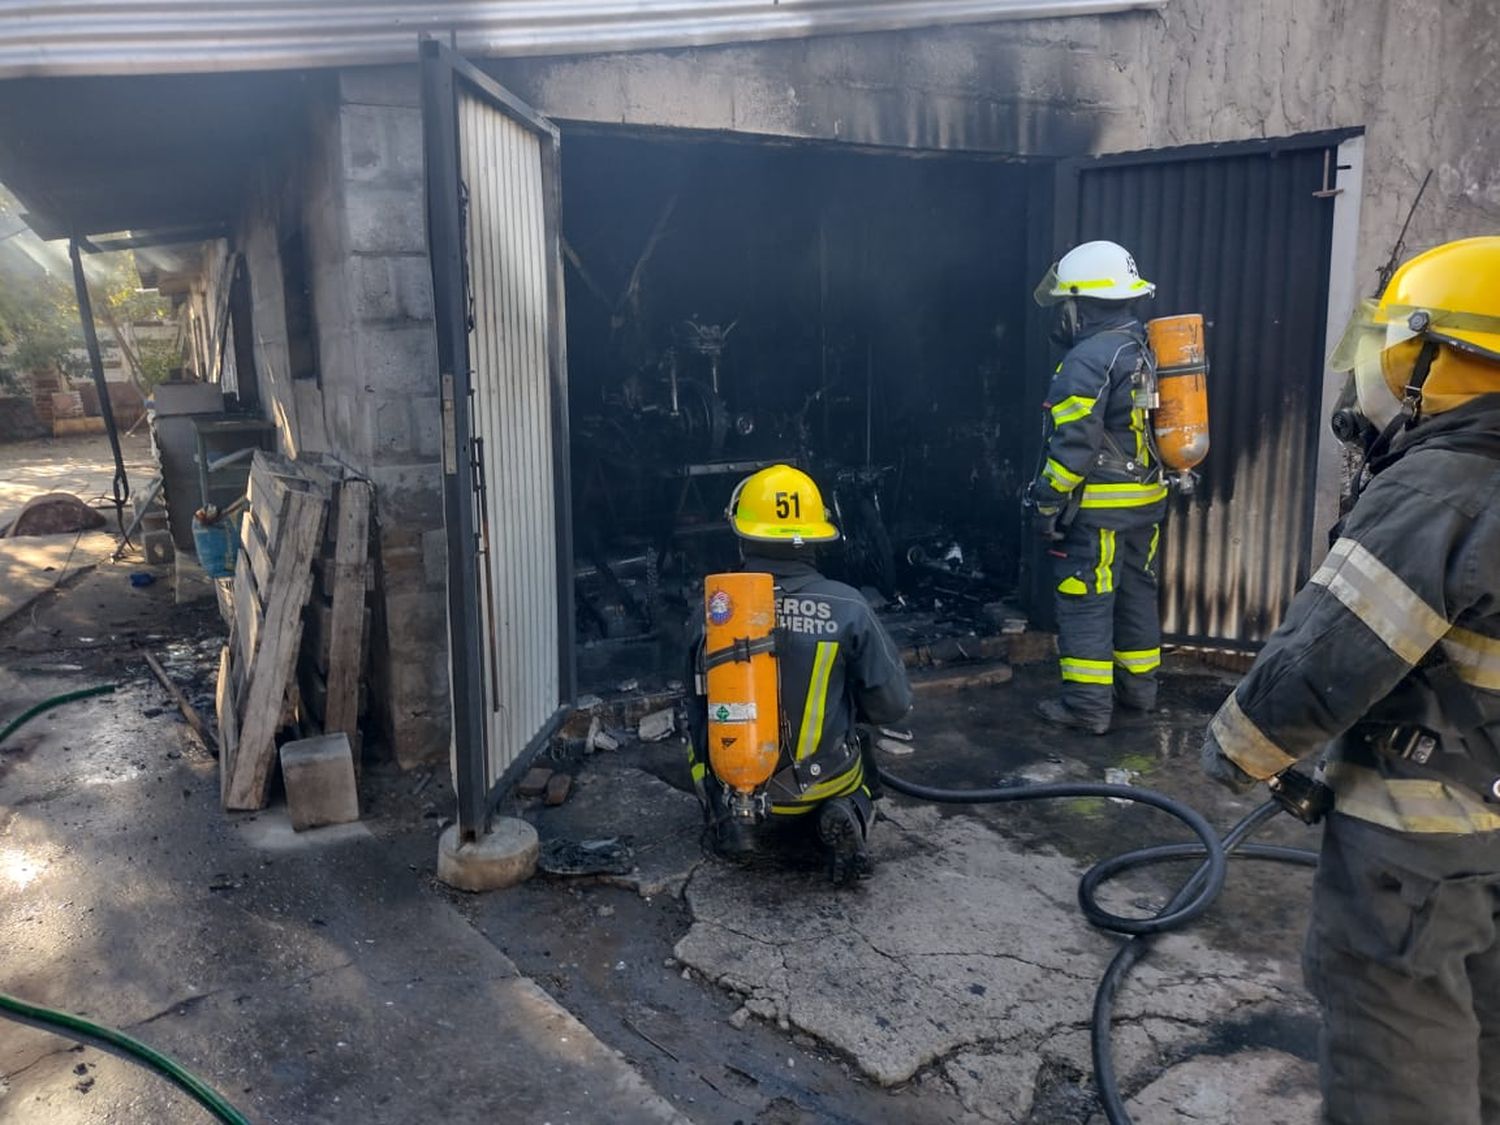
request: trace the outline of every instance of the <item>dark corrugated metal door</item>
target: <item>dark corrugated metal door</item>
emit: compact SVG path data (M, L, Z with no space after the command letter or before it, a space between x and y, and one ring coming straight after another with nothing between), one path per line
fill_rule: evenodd
M1164 534L1162 566L1164 629L1174 641L1248 647L1264 641L1279 623L1290 599L1308 576L1324 364L1326 303L1333 214L1332 197L1322 193L1334 173L1337 138L1324 135L1256 146L1107 157L1070 164L1064 171L1060 204L1076 218L1076 241L1109 238L1132 250L1143 275L1159 286L1148 316L1198 311L1206 317L1212 446L1195 495L1174 497Z

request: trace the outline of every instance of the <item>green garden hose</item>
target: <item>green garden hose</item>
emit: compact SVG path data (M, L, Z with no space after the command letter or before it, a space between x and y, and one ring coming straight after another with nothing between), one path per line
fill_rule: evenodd
M124 1033L72 1014L31 1004L0 992L0 1014L77 1039L97 1042L121 1052L128 1058L154 1069L194 1098L219 1120L229 1125L250 1125L249 1120L217 1091L168 1056Z
M27 710L0 730L0 743L2 743L24 724L34 717L62 704L104 694L112 693L117 689L115 684L106 684L58 695L43 701Z
M225 1125L250 1125L249 1120L217 1091L168 1056L124 1033L72 1014L28 1003L5 993L0 993L0 1015L84 1041L92 1041L117 1051L130 1060L152 1068L190 1095ZM0 730L0 744L32 718L62 704L114 692L116 685L106 684L62 694L48 699L30 708Z

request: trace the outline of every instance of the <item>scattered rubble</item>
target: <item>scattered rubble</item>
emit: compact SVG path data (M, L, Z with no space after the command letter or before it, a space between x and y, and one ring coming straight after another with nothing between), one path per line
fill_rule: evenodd
M542 795L546 790L553 773L551 769L544 767L532 767L522 778L515 788L519 796L526 797L534 797Z
M676 730L675 710L668 708L650 714L641 719L637 730L638 738L643 742L655 742L664 740Z

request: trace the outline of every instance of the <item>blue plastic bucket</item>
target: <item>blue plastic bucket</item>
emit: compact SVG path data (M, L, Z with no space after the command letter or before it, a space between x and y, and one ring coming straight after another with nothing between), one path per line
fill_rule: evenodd
M199 562L208 576L215 579L232 577L239 548L238 518L231 516L221 520L215 524L205 524L195 517L192 528L195 546Z

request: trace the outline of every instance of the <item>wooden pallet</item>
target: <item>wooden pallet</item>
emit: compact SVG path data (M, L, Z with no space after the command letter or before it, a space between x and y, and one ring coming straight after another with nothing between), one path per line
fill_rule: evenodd
M363 685L368 675L370 612L366 604L372 488L368 481L350 477L337 482L335 489L335 514L330 521L333 526L322 558L313 565L318 578L307 608L298 675L302 724L306 728L347 735L358 766L361 742L359 722L367 707Z
M256 451L248 485L248 504L241 528L241 547L233 580L233 616L229 642L222 652L216 699L220 749L221 803L225 809L257 809L266 806L276 758L276 737L289 707L297 707L295 673L303 627L303 611L313 590L313 562L322 541L327 505L326 481L320 475L280 457Z

